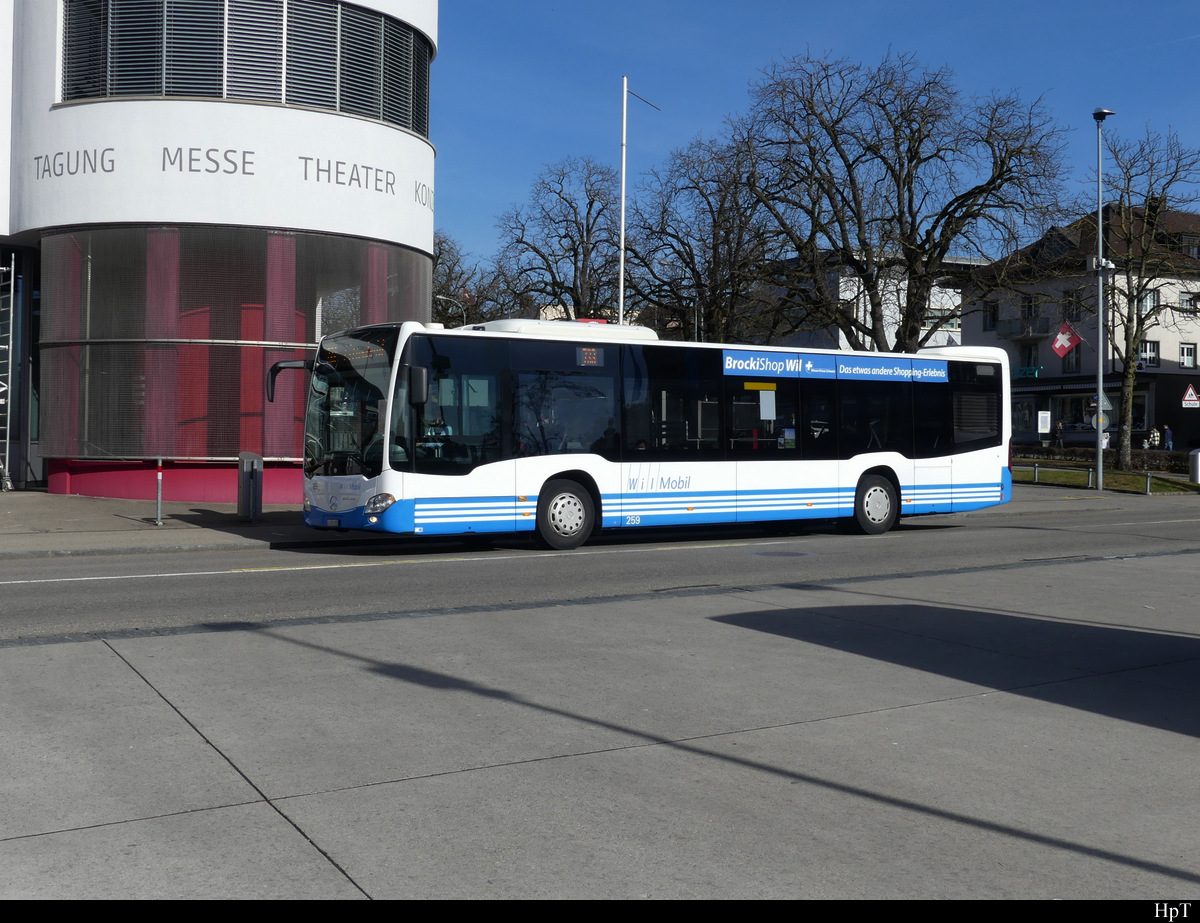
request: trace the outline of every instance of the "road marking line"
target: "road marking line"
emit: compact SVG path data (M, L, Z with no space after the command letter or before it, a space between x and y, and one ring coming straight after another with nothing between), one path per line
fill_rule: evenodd
M418 557L361 562L342 562L331 564L280 565L191 572L147 573L123 575L106 575L8 580L0 581L0 586L34 585L79 582L229 575L268 572L291 572L347 568L365 568L418 563L439 564L517 560L571 556L577 557L616 554L644 553L658 551L698 550L797 543L796 538L764 542L744 541L645 547L614 548L499 555L480 557L456 556L452 557L423 555Z

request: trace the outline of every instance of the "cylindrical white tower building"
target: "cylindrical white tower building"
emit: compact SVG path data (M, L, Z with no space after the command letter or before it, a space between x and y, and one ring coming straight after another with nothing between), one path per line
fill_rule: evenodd
M27 468L44 462L51 491L109 496L154 496L154 459L165 458L167 498L232 501L238 452L258 452L267 459L266 501L298 500L304 391L300 376L283 376L274 403L264 403L264 370L281 358L303 358L322 334L361 323L429 319L433 239L434 150L428 138L430 64L436 52L437 0L16 0L7 29L13 41L11 96L8 102L7 208L0 212L0 240L21 258L21 293L13 306L27 346L22 400Z

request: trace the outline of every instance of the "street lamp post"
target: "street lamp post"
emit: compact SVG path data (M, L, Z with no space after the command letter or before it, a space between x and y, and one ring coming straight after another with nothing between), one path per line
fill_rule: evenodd
M448 296L438 295L434 295L435 300L441 301L457 306L462 313L463 321L463 327L467 326L467 316L465 307L458 301Z
M1097 308L1098 322L1097 355L1096 458L1096 490L1103 491L1103 446L1108 417L1104 410L1104 389L1103 385L1105 346L1105 313L1104 286L1106 266L1104 256L1103 191L1102 166L1102 124L1107 117L1116 114L1112 110L1097 108L1092 112L1097 128L1097 249L1096 264L1098 297Z

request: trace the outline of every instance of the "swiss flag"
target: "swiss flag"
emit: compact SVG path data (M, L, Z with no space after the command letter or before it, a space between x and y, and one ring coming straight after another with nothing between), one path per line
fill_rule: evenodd
M1069 324L1064 322L1053 343L1052 348L1055 353L1061 357L1065 357L1070 351L1082 341L1078 335Z

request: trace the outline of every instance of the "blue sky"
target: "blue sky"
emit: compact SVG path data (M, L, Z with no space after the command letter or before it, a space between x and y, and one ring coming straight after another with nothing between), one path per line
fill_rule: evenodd
M639 175L699 135L716 136L727 116L746 110L749 86L771 61L808 52L876 64L889 50L914 53L925 65L951 67L964 94L1017 90L1028 100L1042 96L1051 114L1069 129L1067 157L1080 190L1094 174L1096 134L1090 112L1099 105L1117 111L1104 128L1130 137L1173 126L1187 145L1200 148L1200 104L1195 64L1200 57L1200 0L1039 0L986 4L960 0L811 2L807 0L743 0L737 3L708 0L440 0L439 49L432 73L431 134L436 148L436 223L477 258L491 257L497 248L496 218L506 207L526 201L531 182L544 165L572 156L588 156L620 166L621 75L629 75L630 88L662 108L659 113L633 98L629 102L628 169L631 193Z

